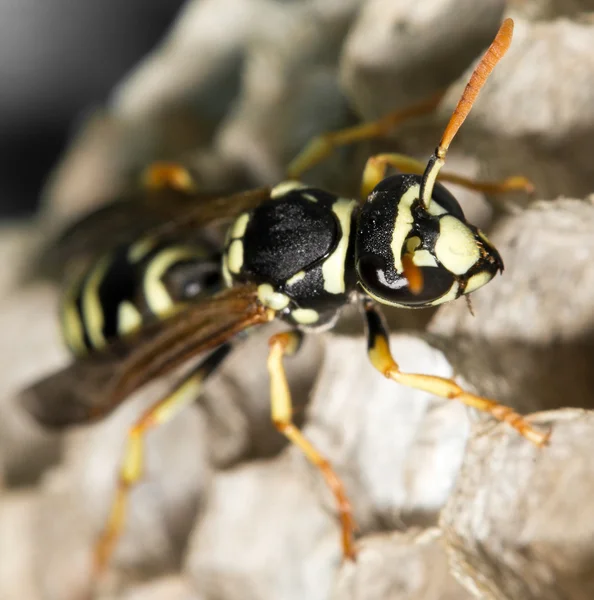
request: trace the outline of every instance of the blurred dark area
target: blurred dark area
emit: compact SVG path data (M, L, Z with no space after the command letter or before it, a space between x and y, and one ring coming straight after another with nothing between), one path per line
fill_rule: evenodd
M182 0L0 0L0 78L2 89L0 96L0 218L28 216L35 211L42 186L48 174L59 158L77 121L85 111L104 102L113 86L161 39L183 4Z

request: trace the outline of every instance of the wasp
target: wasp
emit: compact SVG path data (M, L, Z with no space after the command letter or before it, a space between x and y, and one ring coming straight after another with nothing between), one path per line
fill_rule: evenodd
M535 445L545 445L549 434L534 430L522 416L493 400L467 392L451 379L401 371L389 348L389 336L379 304L405 308L432 307L474 292L503 270L502 258L487 237L467 220L456 198L437 180L452 181L478 189L496 191L527 188L527 181L513 177L499 184L479 183L440 173L450 145L488 77L511 43L514 22L507 18L472 75L436 149L426 165L395 154L371 156L364 169L360 201L302 184L298 177L339 145L377 136L403 118L420 112L416 109L392 114L380 121L316 138L288 168L290 179L278 185L222 196L200 196L191 175L181 167L162 164L148 170L146 184L153 200L152 224L130 240L121 234L117 219L113 221L112 239L100 257L87 263L66 291L60 318L66 341L76 358L69 367L35 384L24 393L23 402L32 415L44 425L57 428L101 419L140 387L198 356L204 357L170 392L151 406L130 429L112 510L94 551L96 572L105 570L121 531L130 490L142 475L144 451L143 442L146 431L169 420L198 396L207 378L221 365L233 346L248 330L279 318L291 328L270 338L268 359L272 423L320 472L335 497L345 558L355 557L353 513L342 483L327 459L306 439L293 421L291 396L282 359L298 351L304 335L332 329L343 306L354 302L360 306L366 329L368 358L379 373L395 382L473 407L509 424ZM65 247L75 248L80 262L89 241L86 233L93 222L114 218L112 212L99 211L64 235ZM230 222L223 243L213 241L205 231L218 222ZM409 173L386 176L388 167L396 167ZM118 207L124 217L131 206Z

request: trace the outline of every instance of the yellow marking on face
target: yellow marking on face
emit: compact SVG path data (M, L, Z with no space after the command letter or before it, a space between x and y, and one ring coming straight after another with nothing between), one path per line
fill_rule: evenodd
M318 199L314 196L312 194L306 193L302 193L302 196L306 199L311 202L316 203L318 202Z
M237 218L230 231L230 239L241 238L245 233L250 217L249 213L244 213Z
M300 182L295 180L289 180L280 183L273 188L270 193L270 197L273 199L277 199L282 197L290 192L294 190L303 189L307 187L307 186Z
M94 348L101 348L105 343L105 338L103 334L104 318L103 311L99 297L99 288L104 277L111 263L112 258L109 254L99 260L88 279L83 285L82 294L82 312L86 330L89 339Z
M131 245L128 250L128 258L130 262L134 263L138 262L144 258L155 246L157 242L156 238L147 236L139 240Z
M291 286L299 282L299 281L303 280L306 275L305 271L301 271L297 272L297 273L287 280L286 285L290 287Z
M351 226L351 219L353 211L357 203L353 200L339 199L332 205L332 209L339 221L342 234L335 250L322 264L322 273L325 291L332 294L340 294L345 292L345 264L349 241Z
M168 269L181 260L195 258L198 256L194 249L188 247L178 246L164 249L155 256L146 269L143 284L144 292L147 304L153 313L160 316L167 314L174 307L174 303L162 279Z
M291 312L291 316L293 320L302 325L309 325L315 323L319 320L319 313L312 309L297 308Z
M244 249L242 240L235 240L231 242L231 243L227 251L228 265L229 271L236 274L239 273L243 264L244 256Z
M432 302L430 302L430 305L434 306L454 300L458 297L459 285L456 280L452 285L449 291L447 292L439 298Z
M393 257L395 270L399 273L403 272L401 256L405 242L412 229L414 221L411 210L412 203L419 198L420 188L420 184L415 184L404 193L398 202L398 209L391 240L391 250Z
M481 271L470 277L467 282L464 293L467 294L473 292L487 283L493 278L493 275L487 271Z
M419 247L421 243L421 239L416 236L412 236L414 237L409 238L406 243L406 248L408 253L412 253Z
M462 275L466 273L480 258L480 250L472 232L462 221L452 216L445 216L440 219L440 233L436 242L434 250L436 256L440 263L453 274Z
M258 298L262 304L276 311L282 310L287 307L290 301L289 297L284 294L275 291L273 287L269 284L260 284L257 290L258 294Z
M434 200L433 200L429 206L428 210L429 214L433 215L434 216L439 216L445 214L447 214L447 210L440 205Z
M130 301L122 301L118 308L118 333L121 335L126 335L140 328L142 324L142 316L136 307Z
M436 267L438 266L437 262L431 253L427 250L418 250L413 253L412 259L413 263L417 266L422 267Z

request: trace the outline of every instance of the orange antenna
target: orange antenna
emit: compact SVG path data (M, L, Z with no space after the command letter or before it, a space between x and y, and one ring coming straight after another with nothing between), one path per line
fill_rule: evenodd
M474 70L458 103L453 113L437 148L431 157L422 178L420 195L425 207L429 207L436 178L445 161L450 144L468 115L482 88L496 65L506 53L511 44L514 24L512 18L506 18L502 24L494 40Z

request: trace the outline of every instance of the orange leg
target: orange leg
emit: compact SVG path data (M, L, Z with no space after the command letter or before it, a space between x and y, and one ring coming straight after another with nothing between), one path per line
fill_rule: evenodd
M94 571L96 579L100 577L108 565L124 526L129 496L132 488L142 477L144 464L144 436L149 429L168 422L184 408L195 401L199 395L204 381L220 364L228 354L230 349L230 345L223 345L212 353L178 385L172 392L149 408L129 430L127 444L121 467L117 489L105 527L96 543L94 550Z
M443 97L444 93L439 93L424 101L409 107L391 112L378 120L332 132L325 133L313 138L310 142L290 164L287 170L287 176L291 179L298 179L307 171L328 157L336 148L352 144L361 141L380 138L390 133L397 125L410 119L428 114L434 111Z
M291 395L286 378L282 360L284 356L294 353L298 348L301 342L302 334L296 330L272 336L269 341L270 347L268 366L271 382L271 410L273 423L279 431L301 450L310 463L320 470L335 498L342 527L342 541L344 556L349 559L354 559L355 553L353 534L356 526L352 514L351 506L342 483L327 459L306 439L298 428L293 424Z
M368 159L364 169L361 188L361 198L366 199L370 193L381 180L385 178L386 171L389 166L393 167L404 173L423 175L427 165L403 154L386 153L373 156ZM438 181L453 183L472 190L490 194L498 194L518 191L532 194L535 186L526 178L522 176L512 176L501 181L478 181L451 173L440 173L436 176Z
M389 379L411 388L422 390L443 398L460 401L466 405L481 411L488 413L498 420L505 422L515 429L524 437L537 446L545 446L550 436L549 432L545 433L535 430L522 416L506 406L489 399L467 392L451 379L435 376L402 372L390 353L387 331L380 312L371 300L365 298L363 302L368 338L368 352L369 358L374 367Z
M183 192L192 192L196 191L196 182L188 169L176 163L168 162L155 162L145 168L141 175L141 184L145 189L152 190L156 190L166 188L171 188Z

